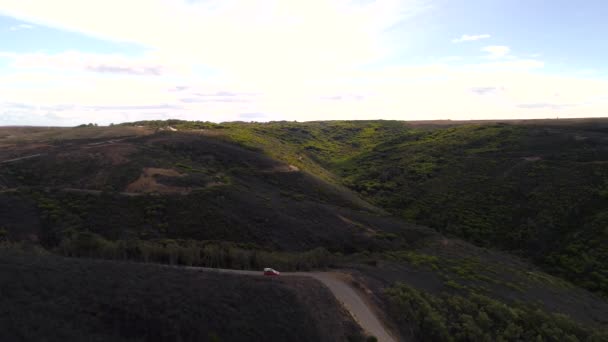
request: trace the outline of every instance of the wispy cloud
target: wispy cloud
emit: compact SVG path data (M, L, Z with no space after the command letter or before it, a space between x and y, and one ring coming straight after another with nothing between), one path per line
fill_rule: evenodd
M181 106L166 104L159 105L141 105L119 106L88 106L83 109L90 110L99 111L118 110L122 111L141 110L148 110L171 109L182 109Z
M2 103L0 103L0 106L11 109L36 109L36 107L32 105L24 103L6 102Z
M191 87L182 85L180 86L176 86L169 89L169 91L174 92L180 92L188 90Z
M174 64L169 66L170 62L163 60L156 56L146 55L148 56L135 57L125 56L117 54L101 54L85 53L77 51L68 51L54 54L40 53L26 53L0 52L0 57L12 59L12 67L26 69L38 69L43 68L52 69L75 70L85 71L99 73L108 73L138 75L147 75L158 76L166 72L171 69L175 71L180 68Z
M324 100L337 101L360 101L365 99L365 96L361 95L353 94L345 94L341 95L326 96L320 97Z
M34 29L35 27L34 25L26 24L19 24L9 27L10 32L11 31L15 31L24 30Z
M180 99L181 102L188 103L204 103L215 102L236 103L245 103L253 101L249 99L237 98L233 98L219 97L217 98L184 98Z
M489 34L481 34L473 35L463 34L461 37L453 39L451 43L459 43L464 42L481 40L490 38L492 36Z
M479 95L483 95L494 94L499 92L504 91L504 87L473 87L469 89L474 93L475 93Z
M575 104L565 104L543 103L527 103L525 104L518 104L517 106L518 108L531 109L543 109L558 110L578 106Z
M122 66L102 65L89 65L84 68L88 71L96 72L101 73L115 73L119 74L142 75L161 75L162 71L162 68L158 66L150 67L126 67Z
M333 71L351 68L386 57L395 46L382 39L388 29L430 9L430 0L329 1L325 0L252 2L248 0L220 1L194 1L180 0L170 1L128 0L86 1L56 0L51 3L46 0L3 0L0 13L45 25L77 32L118 42L131 42L154 50L168 58L179 57L191 63L200 63L229 73L243 80L278 82L295 79L299 77L324 76ZM137 13L137 24L133 23L133 13Z
M211 103L215 102L224 103L246 103L253 102L257 96L261 95L257 93L241 92L237 92L227 91L221 90L223 91L207 92L192 92L189 97L182 98L178 101L185 103Z
M254 96L257 94L253 93L234 92L226 91L216 91L218 92L206 93L202 93L198 92L193 94L193 95L201 97L226 97L247 96Z
M493 45L491 46L487 46L482 48L481 51L485 52L489 55L485 56L488 58L502 58L506 56L510 53L511 49L507 46L497 45Z
M501 118L542 118L551 117L556 109L560 109L560 117L581 115L590 116L601 116L608 112L608 100L591 102L590 99L600 99L608 93L608 82L603 81L550 76L486 65L464 67L454 66L441 68L425 66L409 67L402 71L392 68L387 71L358 76L350 82L347 90L342 86L322 85L309 88L303 87L276 88L258 96L231 96L245 93L238 83L222 85L213 89L213 85L177 83L185 90L177 92L157 78L110 78L88 73L84 78L74 75L59 79L55 78L44 79L35 74L0 75L0 95L12 103L0 103L0 121L13 124L20 122L47 122L44 115L54 112L66 124L89 122L105 123L137 120L150 118L159 113L169 113L174 118L217 121L244 120L297 120L350 119L399 119L403 120L440 118L463 119L475 119L488 118L488 113ZM433 69L433 79L410 82L410 78L427 73ZM229 96L196 96L192 93L209 94L224 94ZM248 116L243 113L264 113L266 117ZM11 120L3 120L3 113L12 113ZM385 74L398 75L395 79L386 78ZM191 98L193 102L182 102L183 98ZM27 87L13 86L17 84L32 85ZM248 98L249 102L233 102ZM28 114L33 121L24 119ZM584 104L575 107L571 104Z

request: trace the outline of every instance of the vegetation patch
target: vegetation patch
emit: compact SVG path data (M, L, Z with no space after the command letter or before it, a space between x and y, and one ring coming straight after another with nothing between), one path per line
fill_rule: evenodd
M593 341L604 341L608 339L608 331L581 325L564 315L548 313L531 305L521 304L508 305L483 295L475 294L464 296L447 293L433 295L403 284L397 284L386 291L392 314L397 319L404 334L425 341ZM453 284L454 288L459 289L459 285Z

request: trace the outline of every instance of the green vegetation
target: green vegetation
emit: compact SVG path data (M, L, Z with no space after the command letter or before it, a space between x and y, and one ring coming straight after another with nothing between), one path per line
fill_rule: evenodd
M411 335L420 340L427 341L553 341L608 341L608 331L581 325L563 315L551 314L530 305L518 304L506 304L476 293L464 296L445 293L434 295L403 284L398 284L386 291L390 304L392 315L396 317L403 333L407 336Z
M605 324L606 302L578 286L608 297L608 129L608 121L491 123L410 123L393 121L228 123L170 120L137 122L104 127L53 129L26 128L0 131L0 161L22 156L35 156L1 165L0 172L0 242L30 241L63 256L258 270L266 265L283 270L321 269L335 265L357 269L380 283L375 293L401 280L429 292L397 286L378 299L391 304L392 316L419 322L416 334L423 337L425 324L431 324L439 339L447 336L456 340L581 340L602 339L594 324ZM576 322L547 312L567 312ZM517 304L516 300L540 305L536 307ZM494 250L506 250L524 260ZM589 324L588 334L577 324ZM221 331L209 337L224 339ZM527 263L532 260L542 271ZM456 238L477 244L478 248Z
M224 242L210 242L190 240L174 240L170 239L156 240L128 240L110 241L94 233L86 232L76 232L72 236L61 241L55 251L61 255L73 257L82 257L121 260L128 260L176 265L197 266L234 269L257 270L270 266L286 271L301 271L315 269L322 269L330 266L334 261L335 257L322 247L299 253L276 252L251 248L240 247L236 244Z
M0 203L7 203L7 207L19 208L7 212L3 219L7 230L17 236L27 228L46 247L51 249L77 232L89 231L110 240L155 240L164 239L208 241L229 241L237 243L251 243L263 249L290 252L311 250L321 245L331 252L350 253L367 250L378 250L405 245L430 233L413 231L407 242L404 238L369 235L363 227L374 226L378 229L385 225L381 219L363 212L358 212L342 207L342 215L349 217L354 221L345 221L339 218L333 208L319 205L325 201L337 203L340 199L311 187L306 187L306 182L285 182L279 186L289 189L289 183L294 184L295 189L284 192L249 183L250 187L258 187L262 189L252 197L250 192L237 185L213 187L187 195L165 196L154 194L135 196L125 196L109 192L87 193L64 191L24 191L17 193L0 194ZM25 224L23 212L31 222ZM405 231L408 226L399 225ZM359 226L352 222L361 222Z
M447 256L431 249L424 251L412 249L410 250L396 250L364 255L359 255L357 261L367 264L375 264L379 261L411 266L416 269L430 271L439 276L442 285L454 289L461 290L465 293L476 291L492 296L498 293L515 291L519 293L525 293L527 288L538 286L555 289L571 288L573 286L559 278L552 277L544 273L527 271L521 266L514 268L514 266L492 261L488 256L486 260L464 254Z
M503 248L532 258L552 272L589 289L608 295L608 267L603 261L608 259L608 234L605 208L608 204L601 191L608 180L608 164L602 162L608 146L604 146L600 137L580 141L573 137L576 132L521 126L497 125L471 125L428 131L420 131L395 141L378 146L374 151L364 153L343 163L337 169L343 176L345 184L369 198L375 203L403 217L434 228L445 234L458 236L479 245Z
M389 260L402 261L406 261L416 266L426 266L434 270L440 269L438 263L440 259L436 256L421 253L414 251L391 251L385 252L382 256Z
M189 121L174 119L167 120L147 120L120 124L117 126L143 126L156 129L171 127L181 130L210 129L208 128L222 128L222 126L211 122L195 121Z
M608 214L608 147L605 122L578 123L557 125L536 123L524 124L419 125L390 121L348 121L299 123L285 122L259 123L222 123L222 134L242 145L261 150L276 158L286 161L331 182L346 185L373 203L399 216L433 228L445 234L460 237L481 246L502 248L531 258L550 272L604 295L608 295L608 268L604 260L608 260L608 233L606 229Z

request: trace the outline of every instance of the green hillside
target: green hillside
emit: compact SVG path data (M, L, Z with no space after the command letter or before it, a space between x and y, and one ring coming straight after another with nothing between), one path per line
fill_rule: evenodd
M462 238L478 245L503 249L530 258L549 271L594 291L608 296L608 234L607 227L608 203L606 193L608 181L608 123L604 120L563 121L458 124L449 122L412 124L387 121L363 122L336 122L240 124L236 132L226 133L238 141L265 149L270 154L290 160L295 164L320 176L346 186L374 204L405 219L433 228L442 233Z
M174 120L129 123L111 127L43 128L0 128L0 246L39 246L55 255L113 260L107 266L126 261L259 270L269 264L281 270L341 270L381 309L388 325L410 340L427 340L448 334L458 341L487 339L515 341L535 336L547 341L576 340L602 341L608 322L608 248L608 196L608 120L502 122L405 122L389 121L230 123L191 122ZM468 317L481 310L488 315L488 322L472 325ZM7 258L4 265L29 264L31 255ZM58 276L81 272L57 265ZM137 290L126 290L145 303L147 295ZM175 286L190 287L189 280L179 278ZM74 268L80 269L92 261L85 258ZM71 259L51 259L60 265Z

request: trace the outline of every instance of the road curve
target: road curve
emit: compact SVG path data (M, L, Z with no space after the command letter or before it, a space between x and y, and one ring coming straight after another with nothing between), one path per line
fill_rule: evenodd
M288 272L281 273L281 277L288 276L301 276L314 278L324 284L351 315L367 334L375 336L379 342L396 342L397 340L390 335L388 331L374 311L370 306L350 284L341 277L339 273L329 272ZM252 276L263 276L261 271L222 269L200 267L188 267L184 267L194 270L223 273L227 273Z
M328 272L316 272L314 273L306 273L298 275L306 275L314 278L323 283L333 293L336 298L351 314L367 334L375 336L380 341L397 342L388 332L385 326L365 300L354 288L337 274Z

